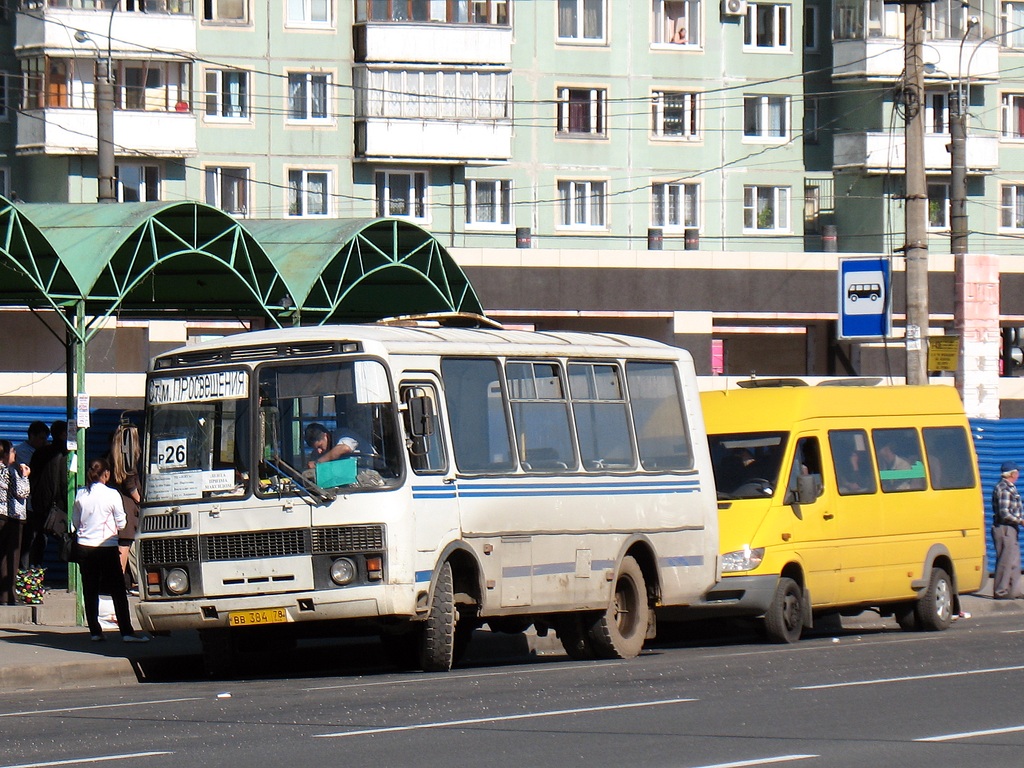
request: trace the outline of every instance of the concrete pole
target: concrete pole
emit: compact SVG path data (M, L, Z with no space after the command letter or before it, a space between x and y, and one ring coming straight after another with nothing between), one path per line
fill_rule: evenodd
M95 87L97 118L97 175L98 189L97 202L102 203L116 203L114 136L114 87L111 69L111 61L109 57L106 61L98 59L96 65Z
M904 248L906 291L906 383L913 385L927 384L927 344L929 319L927 229L927 186L924 155L924 112L923 108L924 76L922 56L924 29L924 10L920 4L906 3L905 8L905 76L904 89L905 137L905 172L906 194L905 220L906 240Z

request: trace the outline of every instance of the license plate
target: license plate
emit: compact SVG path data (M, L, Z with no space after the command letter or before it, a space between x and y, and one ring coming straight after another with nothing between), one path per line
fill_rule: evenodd
M287 622L287 614L285 608L271 608L267 609L228 612L228 619L229 625L234 627L253 626L281 623Z

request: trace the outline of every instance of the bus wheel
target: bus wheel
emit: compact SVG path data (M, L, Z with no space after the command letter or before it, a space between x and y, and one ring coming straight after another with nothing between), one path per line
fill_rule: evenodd
M919 628L915 603L906 603L895 606L894 615L898 624L903 631L917 631Z
M919 628L925 631L939 631L947 629L952 622L952 613L954 600L953 587L950 577L946 570L940 567L936 567L932 569L928 588L919 598L916 604L915 611Z
M453 577L450 562L445 562L440 571L435 586L433 598L428 616L424 626L420 660L423 671L430 672L443 672L451 670L454 660L454 654L456 619L456 609L454 601Z
M645 641L650 620L650 608L643 574L635 559L627 556L623 560L614 588L610 605L590 630L591 642L599 658L633 658L639 654Z
M775 594L764 618L765 627L768 641L778 643L796 643L801 637L803 626L803 597L801 587L790 578L782 577L779 581Z
M590 660L598 657L590 637L591 628L595 623L590 614L575 613L566 615L559 620L556 625L556 633L567 655L574 660Z

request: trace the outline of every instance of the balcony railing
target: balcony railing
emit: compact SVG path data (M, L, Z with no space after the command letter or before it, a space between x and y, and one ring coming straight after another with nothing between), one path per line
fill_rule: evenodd
M903 173L905 168L905 138L902 133L890 132L856 132L836 135L834 145L834 166L836 170L847 168L861 168L867 173ZM992 171L999 166L999 139L994 136L972 136L966 139L966 163L969 172L980 173ZM951 158L947 147L950 142L950 136L940 134L925 136L925 167L930 172L949 172L951 168Z
M135 12L180 15L192 15L194 10L193 0L117 0L119 12ZM20 0L19 9L29 11L37 11L46 8L73 10L98 11L110 12L114 10L109 0L45 0Z

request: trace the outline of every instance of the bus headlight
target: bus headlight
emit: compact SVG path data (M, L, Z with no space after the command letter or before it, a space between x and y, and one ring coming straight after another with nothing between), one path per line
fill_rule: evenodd
M173 568L167 572L164 582L166 590L170 593L176 595L180 595L189 591L190 587L188 575L184 569L180 568Z
M756 569L762 562L764 555L764 547L752 548L746 546L741 550L723 554L721 560L723 572L742 572Z
M330 570L330 577L337 585L345 585L353 581L357 573L357 569L355 563L349 558L342 557L333 561Z

